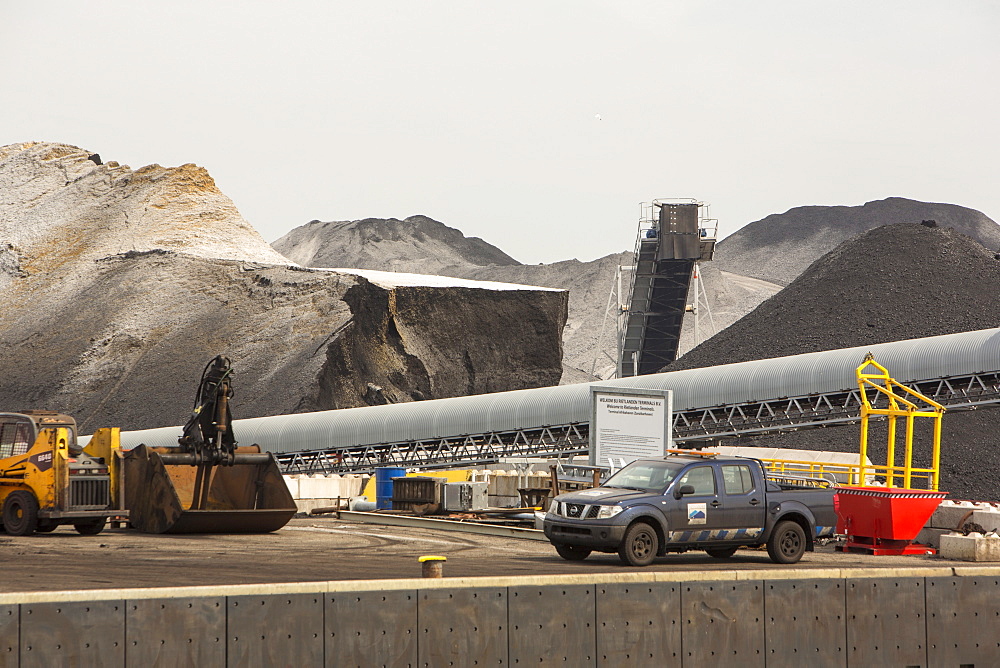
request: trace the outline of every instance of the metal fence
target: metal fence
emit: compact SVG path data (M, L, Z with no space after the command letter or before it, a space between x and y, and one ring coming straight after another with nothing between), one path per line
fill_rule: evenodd
M1000 666L1000 568L979 568L957 577L949 567L858 572L824 570L664 573L516 578L325 583L219 588L207 592L159 590L98 592L89 600L84 592L36 594L19 603L15 594L0 595L0 663L5 666L317 666L505 666L528 665L595 666L919 666Z

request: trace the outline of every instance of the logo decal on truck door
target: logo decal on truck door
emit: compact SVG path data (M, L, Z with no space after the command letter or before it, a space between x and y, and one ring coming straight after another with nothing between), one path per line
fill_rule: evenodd
M688 523L692 525L697 524L706 524L707 514L707 503L688 503L687 507Z

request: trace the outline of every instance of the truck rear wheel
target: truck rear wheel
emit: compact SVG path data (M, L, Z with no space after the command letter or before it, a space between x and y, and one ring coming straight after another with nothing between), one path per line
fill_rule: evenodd
M558 554L564 559L571 561L581 561L585 559L591 554L592 550L584 547L562 544L555 544L555 548Z
M618 550L619 557L624 564L632 566L646 566L652 563L658 551L658 537L653 527L644 522L637 522L628 528L623 541Z
M2 514L4 528L9 535L22 536L33 535L37 529L38 519L38 503L35 497L31 492L24 490L16 490L8 495L4 503Z
M74 527L77 532L82 535L96 535L102 532L106 525L106 518L101 518L98 520L94 520L86 522L79 522L74 524Z
M767 543L767 551L772 561L781 564L790 564L798 562L804 554L806 547L806 538L805 533L800 525L793 521L786 520L778 523L775 527Z

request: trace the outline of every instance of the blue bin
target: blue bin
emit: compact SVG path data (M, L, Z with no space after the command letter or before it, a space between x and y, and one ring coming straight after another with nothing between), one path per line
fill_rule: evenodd
M398 467L375 467L376 489L376 509L391 509L392 505L393 491L393 477L405 477L405 469Z

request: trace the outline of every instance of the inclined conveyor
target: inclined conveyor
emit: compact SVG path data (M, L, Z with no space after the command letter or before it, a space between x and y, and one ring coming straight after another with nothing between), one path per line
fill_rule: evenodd
M673 390L674 438L677 443L709 442L728 437L857 422L861 408L855 371L869 352L899 380L954 411L1000 403L1000 332L999 328L686 370L602 381L596 385ZM235 420L234 430L244 444L258 443L264 450L274 452L286 471L345 472L371 471L375 466L440 467L496 461L503 456L560 456L587 452L590 411L590 383L586 383L407 403ZM143 443L156 446L176 445L180 426L121 433L124 449Z
M703 226L699 211L703 205L694 201L674 202L654 200L651 206L652 220L641 219L635 249L633 275L619 343L618 377L625 377L655 373L676 359L684 315L688 307L688 297L693 271L697 262L711 260L714 253L716 231Z

